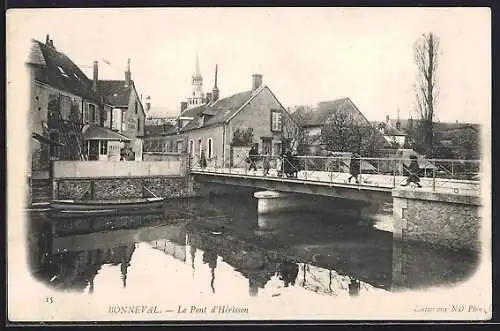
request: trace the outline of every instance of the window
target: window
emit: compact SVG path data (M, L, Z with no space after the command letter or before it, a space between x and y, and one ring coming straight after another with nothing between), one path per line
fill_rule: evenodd
M200 139L198 139L199 152L199 156L201 157L202 149L202 140Z
M123 110L121 110L121 115L120 119L121 123L121 130L122 132L126 132L127 131L126 120L126 112Z
M213 140L212 138L208 138L207 141L207 147L208 149L207 158L211 159L212 158L213 148Z
M62 95L61 94L60 105L61 116L63 120L67 120L70 118L71 104L71 100L69 97Z
M140 124L140 118L138 118L137 121L137 131L138 133L141 129L141 125L140 127L141 122Z
M67 74L61 66L57 66L59 70L60 73L65 77L69 78L68 74Z
M89 119L88 117L88 122L93 123L95 123L97 120L96 112L96 108L94 104L88 104L88 113Z
M271 113L271 131L279 132L282 131L282 115L281 111L277 110L272 110Z
M100 148L100 154L103 155L107 155L108 151L108 142L106 141L101 141Z
M191 140L189 142L189 152L190 156L194 156L194 142L195 141Z
M135 102L135 114L139 113L138 112L138 104L136 100Z

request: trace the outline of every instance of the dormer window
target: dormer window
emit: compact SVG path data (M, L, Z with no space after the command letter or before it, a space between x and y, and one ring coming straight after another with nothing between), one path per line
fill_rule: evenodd
M69 78L68 74L67 74L61 66L57 66L59 70L59 71L64 77Z

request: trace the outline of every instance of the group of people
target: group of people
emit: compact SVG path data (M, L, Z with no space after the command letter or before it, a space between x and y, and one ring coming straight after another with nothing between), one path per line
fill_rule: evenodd
M296 156L292 151L292 149L286 149L288 150L276 159L276 171L279 176L286 176L290 177L296 175L298 171L299 166L297 161ZM261 157L258 153L257 149L254 145L248 153L247 162L249 165L248 171L257 170L257 163ZM271 169L271 157L267 151L266 154L262 157L262 161L263 175L268 176Z
M284 154L277 158L276 163L276 169L278 176L285 176L290 177L297 176L299 169L299 165L296 156L297 153L292 144L291 148L288 148ZM408 167L405 167L405 172L407 176L406 183L402 184L403 187L413 183L418 187L421 188L419 173L420 169L418 163L416 155L410 155L410 163ZM361 166L361 157L359 153L355 152L352 155L349 166L349 172L350 176L348 179L349 184L353 178L358 185ZM255 145L251 147L246 160L249 166L248 171L257 170L257 163L261 158ZM263 175L268 176L271 168L271 157L267 151L266 153L262 158ZM204 168L208 165L203 150L202 152L200 162L201 167Z

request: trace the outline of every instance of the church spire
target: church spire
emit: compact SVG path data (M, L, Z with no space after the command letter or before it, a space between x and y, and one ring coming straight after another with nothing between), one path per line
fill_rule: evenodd
M205 102L205 96L203 92L203 78L200 71L199 62L198 52L196 52L195 71L192 77L192 95L188 99L188 107L200 105Z
M196 56L195 69L195 76L201 76L199 65L199 59L198 52L196 52Z

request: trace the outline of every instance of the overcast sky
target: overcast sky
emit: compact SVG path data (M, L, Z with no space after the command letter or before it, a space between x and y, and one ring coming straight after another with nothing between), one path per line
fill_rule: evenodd
M100 79L123 79L127 58L131 58L131 72L141 94L151 96L153 107L168 108L175 114L179 109L179 105L191 92L191 76L194 70L196 52L198 52L205 91L212 88L215 64L219 66L218 82L221 98L251 88L251 75L258 72L285 107L301 104L311 104L348 96L370 120L381 120L388 114L395 118L399 107L403 118L408 118L413 107L415 67L413 60L413 43L422 33L432 31L440 38L439 73L440 93L437 116L440 121L481 122L491 113L490 13L488 9L472 8L439 9L357 8L278 8L144 9L44 9L9 11L7 19L8 64L17 63L23 58L12 55L27 47L31 38L44 41L47 33L53 40L56 48L66 54L91 77L93 60L99 60Z

